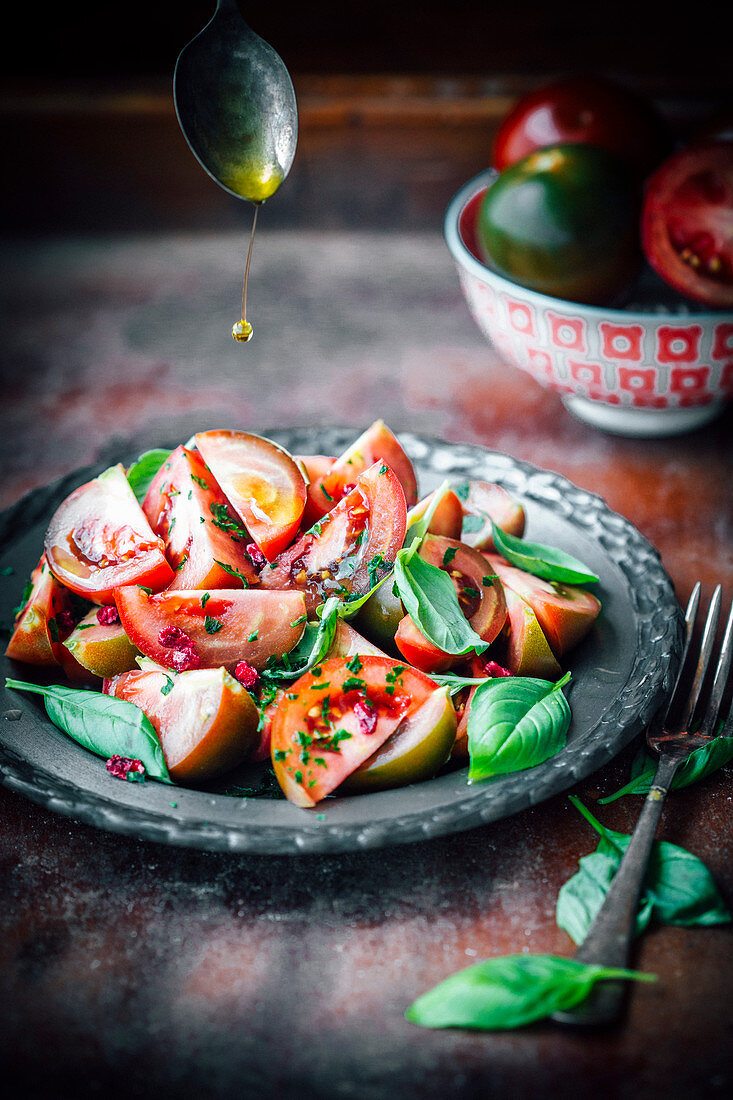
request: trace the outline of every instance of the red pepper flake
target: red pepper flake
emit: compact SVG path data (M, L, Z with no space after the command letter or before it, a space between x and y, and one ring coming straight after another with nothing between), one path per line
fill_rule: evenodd
M371 734L375 731L377 723L377 715L373 708L365 702L357 701L353 706L354 713L359 723L361 732L367 735Z
M68 634L73 630L76 624L73 614L70 610L62 610L56 616L56 624L60 634Z
M175 649L170 658L171 665L176 671L180 672L192 670L199 668L201 663L200 659L191 645Z
M342 496L345 496L356 488L356 483L349 483L344 486L342 492Z
M111 625L120 621L119 614L115 605L113 604L101 606L97 611L97 619L100 624L107 625Z
M250 691L255 687L259 679L259 675L256 669L243 660L237 663L234 671L234 675L238 682Z
M192 648L192 641L185 631L178 627L173 625L164 627L160 632L158 639L160 645L178 650Z
M109 774L118 779L140 782L144 781L146 772L145 765L138 759L128 758L115 754L106 761L106 767Z
M267 564L267 560L262 552L256 543L252 542L245 547L245 552L255 567L262 568Z
M485 664L484 669L487 676L491 678L508 677L514 675L511 671L500 665L496 662L491 660Z

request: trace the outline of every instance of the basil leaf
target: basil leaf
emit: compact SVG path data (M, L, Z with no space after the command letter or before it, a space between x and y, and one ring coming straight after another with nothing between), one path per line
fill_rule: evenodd
M493 541L497 551L511 564L538 577L559 583L580 584L599 581L598 577L590 571L582 562L561 550L538 543L532 543L502 531L492 520Z
M48 686L8 679L6 687L43 695L45 708L51 721L72 739L90 751L106 759L116 754L141 760L149 776L170 783L168 771L158 737L152 724L142 710L133 704L95 691L89 691L56 685Z
M636 934L645 928L652 918L664 923L689 927L729 924L732 916L720 895L710 872L702 861L679 846L663 841L654 841L637 916ZM576 943L582 942L605 897L631 837L604 827L576 797L570 795L570 801L600 835L597 852L580 860L580 871L561 888L556 909L556 922L569 933Z
M333 644L343 605L336 597L329 597L323 606L321 617L318 625L307 623L298 644L278 662L272 662L261 672L264 680L292 680L296 679L323 661Z
M469 783L533 767L554 755L564 747L571 716L570 707L561 689L570 679L569 673L555 684L549 681L525 677L505 677L487 680L477 688L473 698L468 720L468 739L470 760Z
M703 780L733 760L733 736L718 736L692 752L686 761L680 766L673 779L671 789L677 790ZM600 799L598 804L605 805L627 794L648 794L651 787L656 769L656 760L642 750L640 768L635 761L632 767L632 778L628 783L613 794Z
M160 449L153 449L142 454L138 459L127 471L127 479L138 502L142 504L149 488L156 475L165 461L170 457L171 451Z
M421 1026L434 1028L463 1027L491 1030L505 1030L523 1026L544 1018L557 1011L570 1009L584 1000L598 981L609 979L633 979L643 981L654 981L656 976L635 971L586 964L556 956L523 954L496 957L476 964L456 973L417 999L405 1012L406 1019Z
M417 552L419 540L415 539L409 549L403 549L398 552L394 567L394 575L400 597L407 612L428 640L445 652L454 655L463 655L474 651L483 652L488 646L472 628L460 607L453 582L447 572L425 561Z

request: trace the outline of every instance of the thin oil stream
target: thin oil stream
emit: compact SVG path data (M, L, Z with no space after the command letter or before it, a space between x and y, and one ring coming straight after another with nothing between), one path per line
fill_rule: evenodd
M247 319L247 302L248 284L258 212L260 204L255 201L251 232L244 271L242 300L241 317L232 327L232 336L236 342L248 342L253 336L253 326Z

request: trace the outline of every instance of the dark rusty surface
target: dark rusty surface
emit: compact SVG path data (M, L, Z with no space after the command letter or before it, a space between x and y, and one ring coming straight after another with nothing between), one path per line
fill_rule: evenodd
M327 857L237 857L165 848L101 832L52 814L0 789L2 891L0 953L0 1046L4 1071L18 1096L327 1097L443 1099L471 1096L715 1097L728 1094L732 1085L730 931L656 928L639 943L636 963L660 978L634 991L628 1021L610 1034L576 1035L544 1024L519 1033L430 1032L406 1023L402 1013L416 995L476 959L516 951L571 953L572 943L553 921L557 891L597 840L564 797L456 837L365 853ZM728 602L733 594L730 473L731 411L702 431L672 440L636 441L606 436L570 418L556 397L495 358L468 314L439 230L412 233L273 231L263 218L249 294L255 339L238 347L228 334L238 311L245 233L63 238L3 248L4 306L1 503L130 442L133 448L188 435L194 427L344 423L357 428L382 415L391 427L483 444L559 472L603 497L658 547L683 602L698 577L706 589L722 579ZM733 903L731 856L731 770L669 799L659 835L691 850L707 862L729 904ZM626 781L632 748L575 790L588 804ZM612 828L630 831L640 802L633 796L597 811Z

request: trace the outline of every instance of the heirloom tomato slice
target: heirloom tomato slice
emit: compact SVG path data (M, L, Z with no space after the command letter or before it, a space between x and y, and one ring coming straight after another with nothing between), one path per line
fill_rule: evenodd
M394 559L404 540L406 525L406 505L401 484L389 466L378 461L357 478L354 488L321 520L305 533L270 567L265 567L261 575L262 587L269 589L302 589L305 593L309 614L330 595L346 597L351 594L364 595L392 567Z
M377 751L403 720L419 708L437 687L427 676L390 658L366 655L349 658L331 658L293 683L272 719L271 754L276 777L287 798L298 806L311 808L340 785L342 781Z
M128 671L105 681L104 693L134 704L145 713L156 730L171 778L180 783L199 783L231 770L247 758L257 741L258 710L247 690L222 668L211 668L172 674L164 669Z
M523 536L525 524L525 514L522 505L515 501L505 489L497 484L478 480L470 480L454 487L460 498L463 511L461 541L480 550L493 549L492 520L502 530L517 537Z
M29 585L18 613L11 638L5 654L12 659L43 666L52 666L60 663L61 639L72 629L73 621L64 630L64 618L60 627L56 617L61 613L71 614L71 601L69 593L51 574L44 554L31 575Z
M169 590L151 595L141 586L128 586L115 591L116 602L125 631L133 644L143 653L161 665L181 671L194 668L222 666L232 672L241 660L258 669L264 668L270 656L280 657L295 646L303 633L305 622L305 600L301 591L266 592L256 589L206 590Z
M395 436L382 421L378 420L373 424L316 479L311 481L308 494L309 515L315 520L329 512L334 506L353 486L359 475L379 460L391 468L402 486L407 508L412 507L417 501L417 482L412 462Z
M94 608L74 629L64 642L64 646L77 662L95 676L100 678L111 677L134 669L139 652L127 636L121 621L110 623L99 622L97 615L98 609Z
M141 584L157 591L173 582L174 574L165 557L163 541L154 534L128 483L123 466L119 463L70 494L53 515L45 539L45 552L51 572L64 586L94 602L104 604L113 602L113 590L119 586Z
M258 583L259 577L245 550L249 537L199 453L179 446L163 465L154 479L143 502L143 510L154 532L164 539L167 557L176 572L175 584L177 588L201 589L246 587Z
M306 501L306 482L295 460L286 450L268 439L245 432L228 430L212 430L195 435L196 446L228 500L243 521L253 540L270 561L286 548L298 532Z

